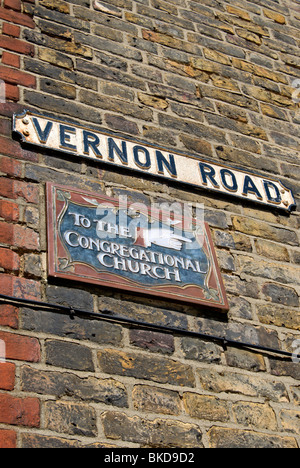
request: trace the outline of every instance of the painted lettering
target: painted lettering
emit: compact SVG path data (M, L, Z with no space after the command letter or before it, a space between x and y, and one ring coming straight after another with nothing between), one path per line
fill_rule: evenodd
M151 161L150 154L147 148L146 148L142 146L134 146L133 150L134 160L136 165L140 168L144 170L149 170L151 166ZM140 153L144 153L144 155L145 161L142 161L141 158Z
M202 176L202 181L203 185L208 185L208 179L214 187L215 188L219 189L220 187L218 183L217 183L215 179L216 173L215 169L210 165L205 163L200 162L199 164L201 176Z
M235 176L233 172L227 169L221 169L220 173L221 179L221 181L226 190L230 191L231 192L236 192L238 189L238 184ZM229 178L229 182L228 180Z
M78 234L76 232L72 231L66 231L64 234L64 238L68 245L72 247L77 247L79 246L78 239ZM71 236L75 236L75 239L71 240ZM76 239L76 243L74 243L75 241Z
M164 175L164 168L166 168L168 172L173 178L177 178L177 172L174 155L173 154L169 154L169 162L166 158L162 153L161 151L156 150L156 157L157 163L158 173Z
M114 154L116 153L123 165L128 165L128 161L127 148L126 142L124 141L123 140L121 144L122 148L121 150L118 145L116 143L113 138L108 138L108 144L109 152L108 157L109 161L114 161Z
M267 198L270 203L279 204L282 202L282 198L279 190L277 186L273 183L269 181L264 180L263 183ZM275 195L272 195L271 191L273 191L273 194Z
M84 151L83 149L84 154L89 155L90 153L90 147L96 157L101 158L102 158L102 155L98 148L100 144L100 140L98 136L95 133L84 130L83 131L83 145Z
M53 122L49 121L47 123L44 130L42 130L38 119L34 117L32 120L33 124L40 142L43 144L46 144L49 137L51 131L53 127Z
M71 137L72 135L76 135L76 128L69 126L61 124L60 124L59 128L60 132L60 147L68 150L77 151L77 146L70 143Z
M262 200L263 199L259 191L250 176L246 175L244 181L243 193L241 193L245 196L248 196L249 193L253 193L257 198L258 200Z

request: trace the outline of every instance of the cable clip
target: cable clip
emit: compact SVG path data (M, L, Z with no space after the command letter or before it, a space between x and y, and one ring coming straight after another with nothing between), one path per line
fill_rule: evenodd
M225 352L227 349L228 342L226 338L222 338L222 344Z
M73 307L70 307L69 312L69 313L71 320L74 320L76 315L75 311Z

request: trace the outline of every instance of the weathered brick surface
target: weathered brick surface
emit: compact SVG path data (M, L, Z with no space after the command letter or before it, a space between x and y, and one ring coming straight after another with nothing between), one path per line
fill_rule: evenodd
M7 362L1 362L0 365L0 386L1 390L5 390L10 391L14 389L15 381L15 365L11 363Z
M1 448L12 449L16 448L17 442L17 436L15 431L11 430L0 430L0 444Z
M87 405L71 402L58 402L50 401L45 403L45 425L48 429L72 435L92 437L97 436L96 415L95 410Z
M175 415L179 415L181 411L181 402L180 397L178 392L167 390L160 388L143 385L136 385L133 390L132 394L133 402L135 408L141 411L146 411L165 414Z
M6 348L6 359L12 359L22 361L39 362L40 358L40 345L37 339L21 335L4 332L0 332L0 339L5 342Z
M19 269L19 257L16 253L9 249L0 248L0 266L5 269L13 271L18 271Z
M179 421L158 419L151 421L144 420L136 416L132 417L128 417L125 413L109 412L104 412L102 418L105 434L112 439L121 439L128 442L134 442L140 444L144 447L165 447L202 448L202 434L200 428L195 424L189 424Z
M177 327L291 352L299 357L300 323L299 149L300 93L295 80L299 79L300 12L296 2L240 1L142 0L67 1L59 0L0 0L0 83L5 92L5 102L0 102L0 293L102 313L106 312L160 325ZM221 343L127 327L118 324L62 314L51 309L0 303L0 344L5 346L5 362L0 361L0 447L190 447L264 447L300 448L299 419L299 363L267 353L221 345ZM151 202L196 202L205 204L205 217L211 229L230 304L228 316L210 310L116 292L111 289L48 278L45 185L49 181L114 196L133 190L135 200ZM170 152L179 150L279 180L294 191L297 211L287 215L277 210L195 190L117 171L84 160L24 146L11 135L12 115L29 109L120 133L168 148Z
M20 426L35 427L39 427L40 423L40 406L38 398L25 398L23 399L14 397L8 394L0 394L0 419L1 423Z
M167 383L180 386L186 386L195 387L195 380L192 369L189 365L185 365L173 360L168 360L158 357L154 360L149 356L145 356L133 353L127 353L108 349L98 352L98 358L100 367L103 372L150 380L161 383Z
M298 448L295 440L293 437L283 436L277 436L246 430L241 430L225 428L219 428L215 427L210 430L209 436L211 441L210 446L212 448L287 448Z
M0 278L1 284L2 294L9 296L13 296L25 299L39 300L41 298L40 287L40 283L35 281L20 277L13 276L8 274L4 274L0 273Z
M119 407L128 407L128 399L125 386L119 382L113 379L101 379L94 377L89 377L83 378L71 373L55 371L45 372L26 366L21 368L21 384L22 390L40 394L57 396L61 398L63 397L72 396L73 399L107 404Z
M11 305L0 305L0 325L12 328L18 328L18 309L15 307Z

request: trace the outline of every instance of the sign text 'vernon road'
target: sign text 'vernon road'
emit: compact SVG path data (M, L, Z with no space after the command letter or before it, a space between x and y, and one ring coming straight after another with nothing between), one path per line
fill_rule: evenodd
M247 200L290 211L295 208L295 202L292 191L283 185L281 181L264 177L242 170L211 162L194 156L171 152L146 144L115 136L44 116L27 111L23 114L14 116L13 130L21 135L23 140L28 143L70 154L76 157L86 157L104 163L175 181L181 183Z

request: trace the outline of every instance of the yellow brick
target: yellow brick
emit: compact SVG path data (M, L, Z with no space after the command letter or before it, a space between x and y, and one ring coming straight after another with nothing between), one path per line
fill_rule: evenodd
M263 9L263 12L266 17L273 20L278 23L281 24L286 24L286 21L284 16L274 11L266 9Z
M208 59L213 61L218 62L225 65L231 65L231 59L227 56L219 52L215 51L211 49L204 48L204 56Z
M227 5L226 8L228 12L229 13L239 17L247 21L251 21L250 14L240 9L230 5Z
M277 82L281 82L282 83L287 84L287 79L283 74L275 72L255 64L253 64L237 58L232 58L232 63L234 67L242 70L246 72L251 73L257 76L266 78L267 79Z
M277 429L277 425L276 416L274 411L269 405L257 403L247 402L238 402L233 405L233 411L237 422L246 426L253 426L258 429L266 429L276 431Z
M298 245L298 241L296 233L292 231L283 228L271 226L265 222L243 217L236 216L232 218L232 221L234 229L245 234L257 237L261 237L272 241L286 244L287 243L293 245Z
M154 108L163 110L167 109L169 105L167 101L164 99L159 98L149 95L142 93L138 93L138 97L140 102L147 106L154 107Z
M193 68L204 71L209 73L218 72L218 65L210 62L210 61L200 58L191 57L191 64Z
M213 75L212 78L213 83L216 87L225 89L230 90L236 92L240 92L239 86L232 80L230 79L224 78L218 75Z
M244 39L245 39L258 45L261 45L262 43L261 37L256 34L243 29L237 29L237 34Z
M62 13L69 14L70 12L70 8L68 4L66 2L58 0L40 0L39 5L40 3L40 5L53 10L56 10Z
M227 422L230 418L229 411L227 406L227 402L212 396L203 395L199 395L194 393L185 393L183 397L185 407L186 411L191 417L200 419L204 419L212 421L218 421Z
M284 328L300 331L300 314L299 310L295 310L291 313L291 307L284 307L277 305L273 303L271 308L269 304L261 304L257 305L257 314L260 322L264 324L277 326L281 328L284 323Z
M282 425L285 430L296 434L300 434L300 428L299 424L300 416L300 411L298 410L289 410L283 409L280 413L280 417Z
M274 260L282 261L287 262L289 261L289 255L287 250L286 247L275 244L271 242L262 240L260 239L255 242L257 254L270 258Z
M218 427L214 426L209 430L208 434L210 441L210 447L213 448L273 448L299 448L294 437L272 435L255 431L226 428Z

